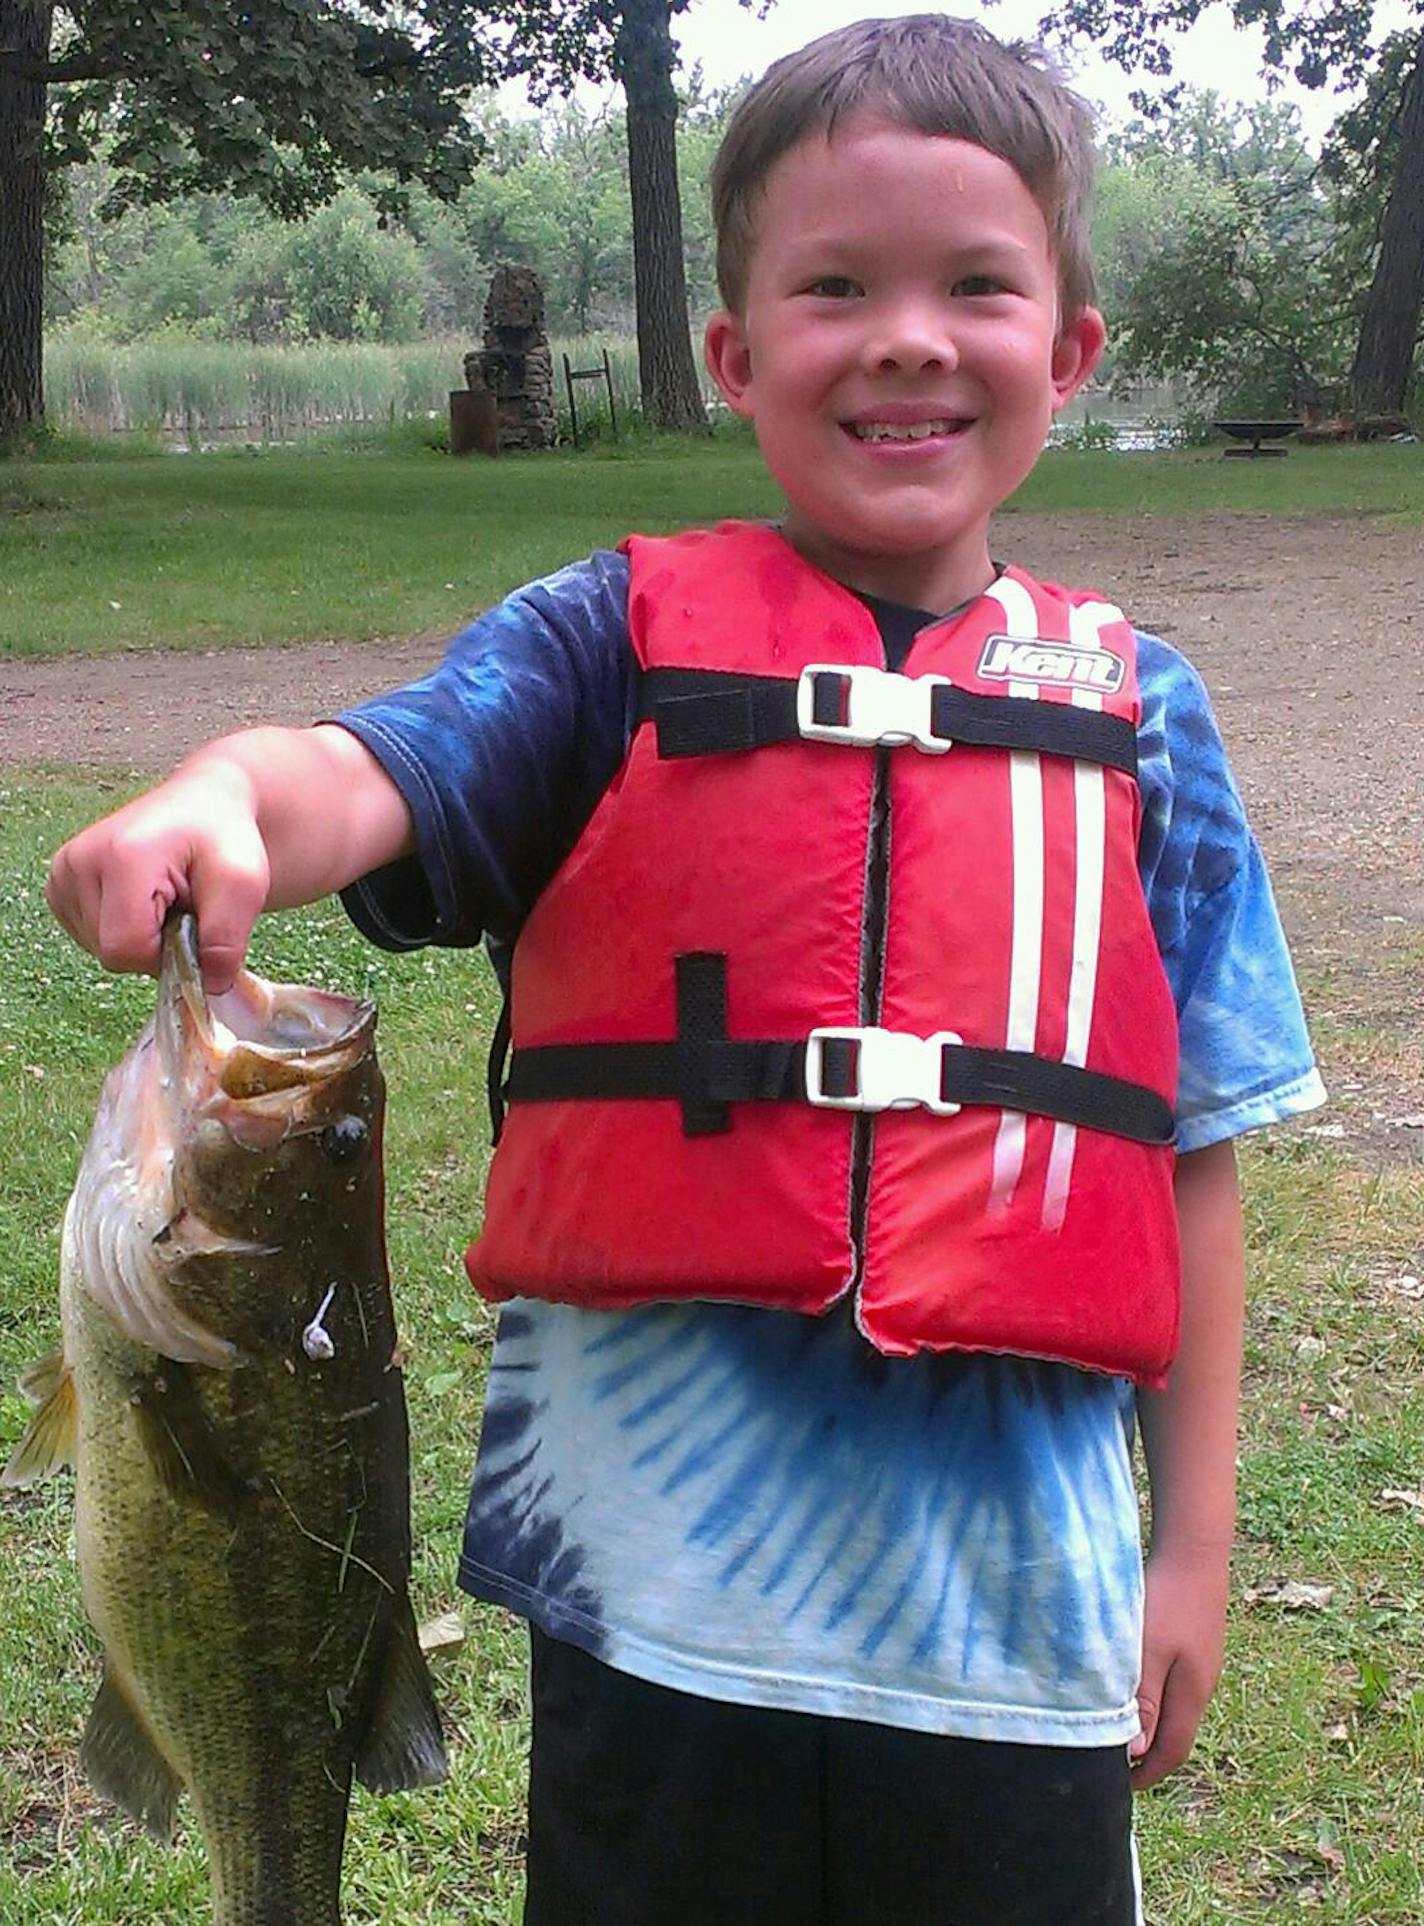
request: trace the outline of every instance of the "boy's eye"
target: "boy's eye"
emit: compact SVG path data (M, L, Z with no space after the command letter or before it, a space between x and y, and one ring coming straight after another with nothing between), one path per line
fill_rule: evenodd
M835 299L840 299L852 297L860 292L858 285L848 277L840 275L827 275L819 277L809 284L807 291L812 294Z
M953 293L958 296L981 296L994 294L1003 291L1003 283L993 275L981 274L962 277L954 286Z

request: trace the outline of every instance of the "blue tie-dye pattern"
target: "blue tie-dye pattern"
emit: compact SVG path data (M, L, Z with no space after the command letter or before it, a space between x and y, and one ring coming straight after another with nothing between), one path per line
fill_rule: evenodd
M1132 1473L1133 1403L1128 1386L1055 1365L996 1358L883 1359L867 1349L844 1307L816 1321L728 1305L662 1306L616 1315L521 1303L502 1314L460 1570L463 1584L632 1671L707 1695L998 1739L1106 1745L1130 1737L1140 1634L1141 1564ZM379 942L507 942L618 766L636 710L636 680L625 638L626 563L603 554L521 592L461 637L437 675L342 718L379 756L411 803L420 854L349 892L351 914ZM1310 1106L1320 1095L1275 909L1199 679L1167 644L1141 637L1141 863L1153 924L1178 1004L1182 1044L1180 1143L1187 1150Z

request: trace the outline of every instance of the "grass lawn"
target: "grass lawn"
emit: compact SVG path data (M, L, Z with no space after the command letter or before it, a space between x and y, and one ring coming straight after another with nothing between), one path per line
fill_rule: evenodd
M1139 1828L1155 1925L1416 1926L1424 1910L1424 1408L1424 1306L1416 1279L1424 1236L1424 1169L1367 1172L1309 1128L1279 1133L1245 1149L1252 1283L1242 1470L1241 1534L1227 1676L1190 1765L1142 1803ZM391 959L364 946L331 906L261 924L253 958L266 972L328 982L377 997L391 1098L388 1160L392 1267L403 1330L413 1349L407 1376L413 1431L418 1614L448 1607L492 1321L466 1290L457 1257L476 1218L483 1159L469 1154L471 1119L483 1114L481 1049L493 1012L483 965L447 952ZM0 1457L20 1434L27 1410L10 1388L19 1369L56 1342L57 1227L103 1071L126 1046L152 1004L147 983L107 978L51 927L40 895L45 856L74 826L123 798L123 786L35 771L0 785L0 1138L7 1150L0 1214ZM71 1484L65 1477L25 1493L0 1493L0 1568L7 1572L0 1652L0 1917L9 1926L180 1926L206 1917L203 1857L191 1834L168 1852L98 1805L77 1771L77 1737L98 1676L97 1648L79 1606L73 1565ZM486 1926L518 1920L524 1715L521 1637L497 1613L465 1605L471 1640L438 1679L453 1729L454 1780L443 1790L379 1799L357 1792L346 1864L350 1926ZM1387 960L1404 1008L1424 957L1403 941ZM1327 1060L1351 1044L1330 1027L1328 984L1308 982Z
M463 461L398 444L352 453L339 445L178 457L0 462L0 658L135 648L189 648L448 633L513 587L636 529L657 532L729 516L774 514L780 499L747 441L720 436L711 442L671 439L587 453ZM1276 513L1362 511L1424 519L1424 446L1294 449L1285 461L1226 461L1214 450L1154 455L1050 453L1013 504L1027 511L1191 514L1226 509Z

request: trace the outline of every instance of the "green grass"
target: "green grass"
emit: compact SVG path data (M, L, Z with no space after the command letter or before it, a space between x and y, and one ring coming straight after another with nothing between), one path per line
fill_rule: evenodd
M741 446L669 441L646 453L456 461L428 450L413 454L298 451L77 463L23 461L0 466L0 657L158 647L183 648L449 633L513 587L639 528L658 532L711 516L773 512L776 494Z
M1241 1523L1227 1672L1190 1764L1141 1804L1139 1819L1152 1921L1164 1926L1418 1926L1424 1901L1424 1518L1382 1494L1424 1487L1424 1304L1399 1283L1424 1271L1424 1166L1370 1168L1307 1127L1248 1143L1244 1154L1252 1283L1243 1425ZM391 1264L410 1364L418 1612L448 1607L492 1322L463 1284L458 1255L476 1221L481 1174L482 1048L493 1010L483 965L450 952L391 959L362 945L331 906L261 923L253 950L258 968L375 995L391 1092L388 1157ZM0 1138L7 1150L0 1214L0 1457L19 1434L27 1412L10 1387L19 1368L55 1343L57 1226L103 1071L125 1047L152 1004L149 984L107 978L50 925L40 894L45 856L74 826L123 799L124 786L33 771L0 784ZM79 1605L73 1564L70 1484L64 1478L30 1493L0 1494L0 1563L8 1575L0 1641L0 1917L10 1926L183 1926L206 1917L203 1860L191 1834L168 1853L96 1804L76 1769L76 1738L98 1676L96 1647ZM441 1791L355 1802L347 1861L350 1926L485 1926L517 1920L524 1732L522 1639L499 1614L466 1604L471 1641L439 1680L454 1732L452 1784ZM1403 941L1374 958L1380 1008L1409 1008L1421 956ZM1317 1609L1286 1611L1260 1595L1281 1579L1329 1587ZM1416 1041L1379 1034L1364 1076L1395 1078ZM1356 1059L1339 1023L1321 1026L1327 1073ZM1322 1006L1342 999L1303 955L1305 987Z
M752 446L732 433L707 440L668 438L604 445L589 453L460 461L379 436L361 453L331 442L304 449L79 461L67 442L60 459L0 461L0 658L139 648L195 648L449 633L511 588L635 529L657 532L732 515L773 515L780 501ZM1224 461L1212 450L1153 455L1048 453L1008 511L1191 514L1235 508L1256 513L1381 512L1424 520L1424 446L1296 449L1285 462Z
M1285 460L1224 459L1220 446L1152 455L1048 450L1010 506L1026 512L1078 512L1176 515L1228 511L1271 514L1326 513L1383 513L1424 521L1424 443L1292 447Z

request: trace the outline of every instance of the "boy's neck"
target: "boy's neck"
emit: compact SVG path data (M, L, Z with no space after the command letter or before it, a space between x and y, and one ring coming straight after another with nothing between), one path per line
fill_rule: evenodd
M989 555L986 531L978 531L960 544L928 554L872 554L839 545L799 517L793 507L781 525L785 537L804 558L847 588L905 607L937 612L957 608L984 593L999 573Z

